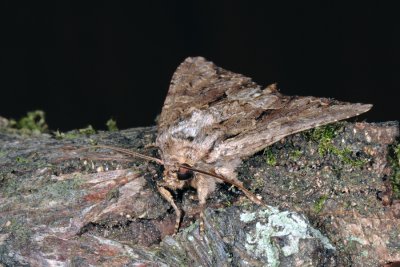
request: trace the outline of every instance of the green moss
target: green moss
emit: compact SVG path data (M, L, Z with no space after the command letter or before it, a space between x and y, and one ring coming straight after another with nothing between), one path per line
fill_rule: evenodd
M58 129L54 134L55 138L60 140L61 139L75 139L79 137L80 135L76 132L72 131L64 133L59 131Z
M88 135L95 134L96 132L96 130L90 125L89 124L86 128L82 128L77 130L70 131L65 133L58 130L54 132L53 133L56 139L75 139L83 135Z
M290 152L290 159L294 160L295 161L299 159L303 153L300 149L297 149Z
M266 163L270 166L276 166L277 162L277 158L275 154L271 149L272 148L268 147L264 150L263 154L265 158Z
M112 119L109 119L106 123L107 129L110 131L118 131L118 129L116 121Z
M16 160L17 163L26 164L30 162L30 160L26 158L22 157L17 157Z
M307 139L314 142L318 143L318 152L321 157L328 155L326 154L331 154L336 156L344 163L350 165L354 167L359 167L364 165L368 161L365 159L359 159L353 157L353 153L350 149L346 147L342 149L338 148L333 144L333 140L337 135L338 131L342 129L342 124L337 123L335 124L330 124L325 126L314 128L309 131L304 133Z
M94 134L96 133L95 129L90 125L89 124L86 128L78 129L78 132L81 134L89 135Z
M315 203L313 209L316 213L319 213L323 208L325 203L328 198L326 195L322 195Z
M333 154L337 156L343 163L350 165L354 167L360 167L367 163L367 160L365 159L358 158L353 158L352 154L354 153L348 148L340 149L339 149L333 146L333 144L329 151Z
M11 119L9 124L10 128L14 128L19 130L23 133L28 134L38 134L47 131L48 127L45 120L45 114L43 111L39 110L35 110L35 111L28 112L26 116L18 120L18 121Z
M314 128L304 133L307 139L318 143L318 151L321 156L323 156L328 153L331 152L333 146L332 144L332 140L337 136L337 132L342 126L339 124L330 124L328 125Z
M391 146L390 145L389 152L389 161L392 168L392 174L390 178L391 184L392 184L393 196L396 199L400 199L400 143L398 143Z

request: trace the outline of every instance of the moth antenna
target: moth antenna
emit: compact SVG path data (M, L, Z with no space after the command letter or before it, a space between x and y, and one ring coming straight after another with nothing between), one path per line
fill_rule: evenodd
M164 162L161 160L160 159L144 155L127 149L115 147L104 145L96 145L83 149L96 148L103 148L108 149L122 153L135 157L143 159L150 161L156 162L157 164L164 165Z
M109 157L80 157L81 160L85 160L100 161L112 161L127 162L131 162L134 160L132 159L125 159Z
M241 182L238 182L227 178L223 176L219 175L215 173L212 173L198 169L193 168L186 165L180 165L181 168L185 168L185 169L204 174L210 176L214 177L234 186L235 186L241 190L250 200L259 205L264 205L264 203L251 192L244 187Z

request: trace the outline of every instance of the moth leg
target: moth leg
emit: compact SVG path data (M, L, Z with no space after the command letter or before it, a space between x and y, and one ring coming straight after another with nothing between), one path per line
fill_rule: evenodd
M181 220L182 212L175 203L172 195L166 188L159 186L157 186L157 188L162 197L174 208L176 215L176 220L175 224L174 233L175 234L178 232L180 225Z
M201 175L196 176L196 186L199 203L200 209L199 216L200 214L200 224L199 226L200 230L200 234L203 235L204 233L205 210L206 206L206 202L207 198L211 192L212 193L215 189L215 181L212 179L208 179Z
M200 232L201 235L204 235L205 229L204 230L205 213L206 201L207 200L203 199L202 200L201 199L199 203L200 205L200 211L199 216L200 214L200 220L199 224Z
M254 194L246 188L243 184L237 177L237 176L236 172L235 172L230 169L220 168L216 170L218 174L222 175L224 177L228 177L230 178L225 178L223 181L232 185L236 187L244 193L248 199L252 201L254 203L260 205L265 205L261 199L260 199Z
M247 196L247 198L250 200L254 203L258 205L264 205L264 204L261 199L260 199L254 194L250 191L244 187L243 183L240 183L241 187L237 187Z

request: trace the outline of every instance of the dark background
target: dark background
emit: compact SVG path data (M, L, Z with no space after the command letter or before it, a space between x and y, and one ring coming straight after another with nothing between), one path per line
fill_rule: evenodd
M161 110L163 101L168 89L170 78L178 64L187 56L202 55L222 67L249 76L263 86L277 81L282 93L290 95L310 95L331 97L352 102L373 103L375 108L358 120L382 121L399 119L399 69L400 29L398 9L394 6L385 5L384 1L354 5L323 1L319 3L264 1L260 5L225 0L221 1L178 2L168 1L123 4L117 1L96 2L76 1L54 1L49 3L6 1L1 2L0 87L0 116L18 118L30 110L41 109L45 111L50 128L64 130L84 127L90 123L97 129L104 129L106 121L112 116L117 121L119 128L124 128L154 124L154 119Z

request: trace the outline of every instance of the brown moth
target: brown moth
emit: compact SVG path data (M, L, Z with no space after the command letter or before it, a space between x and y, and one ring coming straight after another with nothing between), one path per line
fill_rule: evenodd
M169 189L174 190L190 187L196 188L200 206L200 228L203 232L204 210L207 198L215 189L217 183L226 182L236 186L244 192L249 199L258 204L262 204L261 200L247 190L237 178L236 169L244 159L289 135L315 127L356 116L369 110L373 105L365 104L340 102L333 99L282 95L273 84L263 89L249 78L220 68L200 56L186 59L177 69L172 78L171 83L158 123L158 135L156 141L161 156L161 160L135 154L133 155L152 160L164 165L163 181L158 184L159 193L173 206L177 217L175 230L178 230L181 218L181 211L175 203ZM132 153L122 149L115 149L121 152Z

